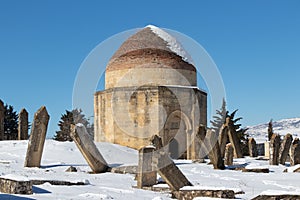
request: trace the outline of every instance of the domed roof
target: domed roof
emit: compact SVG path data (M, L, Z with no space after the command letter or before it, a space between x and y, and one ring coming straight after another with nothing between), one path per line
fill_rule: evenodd
M114 60L131 52L144 49L154 49L164 51L166 51L170 53L175 54L180 57L184 61L190 64L193 64L192 60L188 54L186 52L178 41L172 36L163 30L159 28L152 25L149 25L144 28L133 35L126 40L115 53L110 60L110 63L114 61Z
M197 84L196 69L192 63L189 55L185 51L181 45L176 39L166 32L154 26L147 26L130 37L124 42L111 58L106 68L105 84L105 88L126 87L146 85L169 85L194 86Z

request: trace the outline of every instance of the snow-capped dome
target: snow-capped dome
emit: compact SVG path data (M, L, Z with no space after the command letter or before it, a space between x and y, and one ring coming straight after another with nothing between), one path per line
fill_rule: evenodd
M152 25L148 25L127 39L113 55L108 64L106 70L106 88L132 86L137 86L142 84L149 85L149 79L150 81L150 85L171 85L194 86L196 85L196 70L192 63L192 59L179 42L175 38L165 31ZM128 73L129 69L132 73L130 76L126 78L126 85L118 83L121 78ZM131 77L132 81L127 79Z
M140 31L128 38L115 53L112 57L111 60L113 60L123 55L136 50L145 49L159 49L167 51L174 53L182 58L182 59L190 64L194 64L193 63L191 56L187 53L179 42L175 38L165 31L157 27L152 25L148 25Z

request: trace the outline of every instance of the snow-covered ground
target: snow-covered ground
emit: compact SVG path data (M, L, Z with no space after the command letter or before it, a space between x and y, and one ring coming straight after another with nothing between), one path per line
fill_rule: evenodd
M0 199L23 199L20 197L27 197L24 199L72 199L76 200L83 199L89 200L94 199L110 199L135 200L148 199L157 200L170 199L170 195L166 193L162 193L136 189L131 188L136 185L133 174L115 174L111 173L97 174L89 174L90 169L74 143L72 142L59 142L51 140L46 140L42 161L42 168L23 168L27 145L27 141L0 141L0 176L19 176L31 179L42 179L72 181L83 181L90 184L82 186L55 186L48 183L41 185L36 185L33 187L34 195L16 195L0 194ZM287 166L269 166L267 161L244 158L242 159L237 159L233 162L250 168L267 167L270 169L270 173L266 174L248 173L244 173L240 171L228 170L213 170L212 165L191 163L189 160L176 160L177 165L191 182L198 188L217 189L232 189L237 192L245 192L236 196L242 199L250 199L262 193L292 193L300 194L300 173L282 173ZM138 156L137 151L116 145L107 143L95 143L104 157L111 166L130 165L136 165ZM73 166L77 168L79 172L64 172L69 166Z
M282 136L287 134L288 133L292 134L294 138L297 137L299 138L300 136L300 118L293 118L289 119L283 119L278 121L274 121L273 124L273 132L282 135ZM264 123L266 124L260 124L255 126L247 127L249 128L247 132L248 133L250 137L254 137L258 143L264 142L268 140L267 132L268 128L268 123Z

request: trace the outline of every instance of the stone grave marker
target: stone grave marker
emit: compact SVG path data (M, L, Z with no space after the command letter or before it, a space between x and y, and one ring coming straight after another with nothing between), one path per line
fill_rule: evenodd
M153 135L155 136L152 136L150 140L153 145L156 149L157 150L162 148L163 146L161 137L157 135Z
M108 166L106 162L94 143L83 124L79 124L75 125L71 124L71 131L70 135L73 140L79 149L81 153L90 166L94 173L99 173L106 172L108 168Z
M296 139L294 140L292 145L290 149L290 165L293 166L299 164L300 164L300 142L298 138L294 138Z
M285 164L290 148L290 147L292 143L293 138L291 134L286 134L281 144L279 151L279 163L283 165Z
M28 143L27 153L26 155L24 167L40 167L41 160L45 141L48 124L50 116L49 116L45 106L43 106L35 113L34 118L32 125L30 137Z
M153 155L155 151L156 150L154 146L146 146L148 147L144 147L139 150L139 161L138 165L137 182L137 187L140 188L152 186L156 184L157 180L157 173L152 163Z
M166 182L169 186L172 191L177 191L181 188L185 186L192 186L192 185L184 175L178 168L174 163L172 159L169 156L167 152L163 151L156 151L154 154L153 160L153 164L157 171L160 175Z
M224 164L228 166L229 166L233 165L233 161L234 151L233 147L231 143L228 143L226 146L225 151Z
M242 158L243 156L240 144L240 142L237 136L235 129L234 130L233 125L228 116L226 119L226 124L228 124L228 135L230 143L233 145L234 151L234 157L238 158Z
M228 138L228 126L226 125L222 125L222 126L219 132L219 140L218 138L220 150L222 158L224 158L225 154L225 151Z
M278 165L279 163L278 157L279 157L280 140L280 136L277 134L273 134L270 141L269 152L269 164L272 165Z
M221 155L220 148L219 149L218 137L214 130L208 129L206 134L207 138L206 144L207 148L209 151L209 158L214 167L214 169L223 169L225 168L223 159Z
M28 138L28 113L24 107L20 112L19 115L19 117L18 122L19 120L18 127L18 140L27 140Z
M250 157L257 157L258 155L257 147L256 142L254 138L250 138L248 142L249 153Z

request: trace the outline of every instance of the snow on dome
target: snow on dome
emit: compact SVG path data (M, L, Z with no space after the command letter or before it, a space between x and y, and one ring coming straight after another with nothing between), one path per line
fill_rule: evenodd
M180 56L185 61L193 65L193 61L191 57L184 49L180 43L175 38L165 31L153 25L149 25L145 27L148 28L150 28L153 33L154 33L166 42L167 42L168 46L167 47L173 52Z

